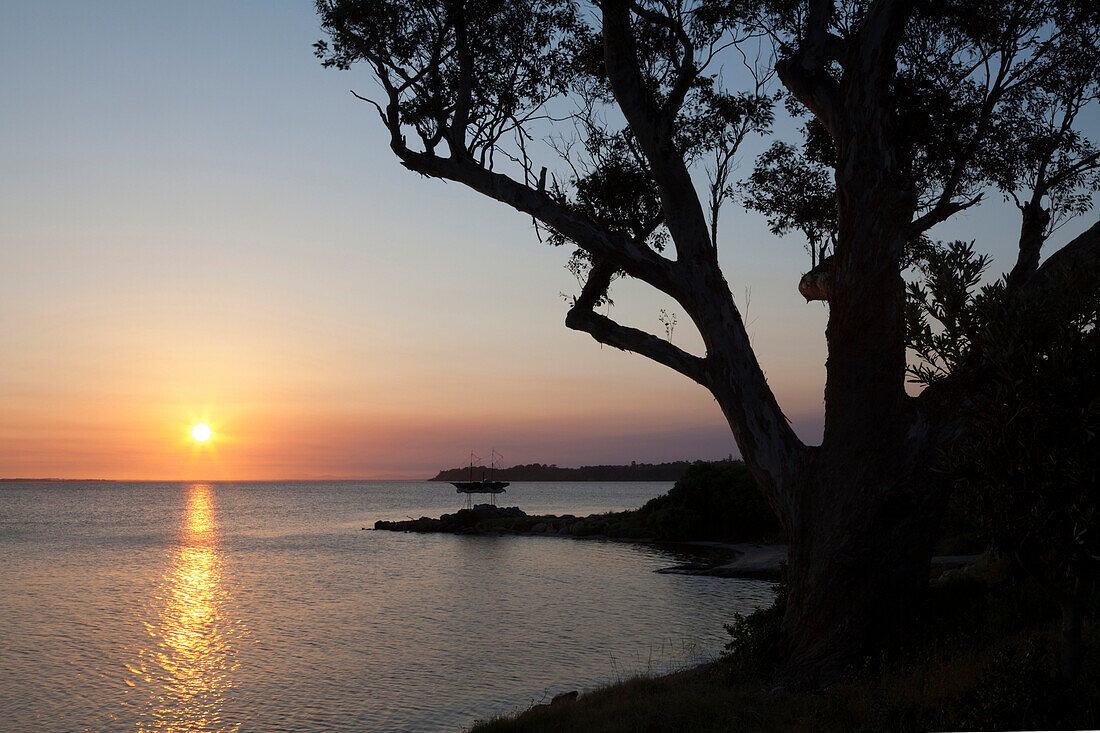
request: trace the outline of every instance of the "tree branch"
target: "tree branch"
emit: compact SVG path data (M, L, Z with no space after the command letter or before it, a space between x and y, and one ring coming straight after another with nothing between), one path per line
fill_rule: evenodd
M840 90L838 84L827 71L827 63L840 60L846 49L843 41L829 33L828 29L834 9L833 0L811 0L807 16L802 41L798 48L789 58L780 60L775 67L780 79L790 92L820 120L835 139L838 131Z
M682 350L669 342L646 332L622 325L605 316L595 312L595 306L606 293L611 279L617 268L602 261L596 261L580 294L568 312L565 322L568 328L587 333L600 343L641 355L666 366L709 388L710 382L705 360Z
M937 224L946 220L955 214L967 209L981 202L983 194L979 193L968 201L955 201L942 197L938 200L934 207L913 221L910 227L910 237L915 238Z
M798 287L798 291L808 302L817 301L828 301L831 294L833 257L831 255L823 258L819 264L801 277Z
M676 80L661 112L661 125L669 125L674 121L697 74L694 62L695 46L681 22L669 16L647 9L638 2L632 2L631 7L634 13L651 22L669 29L683 47L683 53L679 62Z
M659 106L643 80L630 21L631 10L625 0L607 0L603 6L604 56L609 79L617 102L649 163L649 167L657 186L665 213L665 223L675 242L679 259L695 256L714 257L709 238L705 214L685 162L672 137L673 123ZM685 58L684 65L693 65L693 60Z
M882 86L879 91L886 91L885 86L892 81L895 57L904 34L904 30L912 11L914 0L876 0L868 10L859 32L856 50L861 75L871 77Z
M1009 288L1018 288L1031 279L1038 269L1041 248L1046 238L1046 230L1051 218L1050 212L1041 206L1038 195L1020 207L1022 216L1021 232L1018 244L1018 256L1016 262L1006 279Z
M1066 168L1057 173L1047 181L1045 187L1047 191L1055 189L1070 178L1080 173L1100 166L1100 151L1083 158L1073 165Z
M520 183L503 174L488 170L472 161L441 157L408 149L401 140L391 141L391 147L406 168L420 174L461 183L484 195L499 201L546 224L597 258L607 260L616 267L674 297L682 293L683 288L673 262L623 233L611 231L585 215L558 202L545 192Z
M447 133L452 155L459 156L469 155L466 145L467 127L472 97L473 71L473 56L470 50L463 2L453 4L452 12L454 16L455 41L459 62L459 69L455 108L452 122Z

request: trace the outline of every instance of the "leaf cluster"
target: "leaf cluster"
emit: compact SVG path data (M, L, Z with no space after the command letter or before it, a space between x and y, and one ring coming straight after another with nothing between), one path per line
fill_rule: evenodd
M325 66L348 70L354 62L367 62L386 94L384 103L374 103L394 136L405 126L414 129L428 152L445 141L453 153L461 151L491 166L494 153L505 136L522 132L524 125L543 113L546 103L567 91L576 75L576 32L584 26L571 0L480 0L476 3L453 0L373 0L369 2L317 1L317 9L329 38L315 43L315 53Z
M988 256L975 253L974 242L955 241L948 243L927 244L921 249L918 267L922 279L907 283L905 314L907 345L918 360L907 368L911 382L928 385L952 374L966 359L982 325L979 309L977 286L990 261Z
M1030 290L1015 291L999 283L985 290L977 308L982 326L975 340L985 366L982 380L963 409L965 435L944 454L943 465L969 499L994 545L1017 559L1056 592L1065 592L1076 576L1095 574L1100 566L1100 439L1100 296L1087 273L1079 271L1065 275L1056 285L1060 297Z
M757 159L751 174L741 185L745 207L764 213L771 233L782 236L796 229L805 236L813 267L819 263L836 239L837 215L835 186L831 169L809 154L784 141L776 141Z

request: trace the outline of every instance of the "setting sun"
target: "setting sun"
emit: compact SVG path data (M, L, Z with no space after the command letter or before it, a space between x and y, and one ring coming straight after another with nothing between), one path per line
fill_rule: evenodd
M200 423L193 426L191 433L192 437L195 441L202 442L206 442L212 437L212 429L206 423Z

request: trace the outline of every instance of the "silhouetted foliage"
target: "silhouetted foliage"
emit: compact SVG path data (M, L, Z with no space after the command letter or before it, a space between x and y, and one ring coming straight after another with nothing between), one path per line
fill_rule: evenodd
M836 239L836 215L835 190L830 169L796 150L791 144L777 140L769 149L758 158L751 176L742 185L745 195L745 205L766 215L770 231L777 235L783 235L793 230L799 230L807 240L806 248L811 256L811 267L815 267L826 257Z
M1013 292L1000 282L985 289L973 307L980 324L973 349L980 354L985 376L962 413L966 416L965 436L946 452L943 469L957 481L996 548L1012 557L1060 600L1068 628L1064 629L1063 675L1074 678L1080 663L1080 624L1100 566L1100 292L1086 273L1074 272L1054 283L1062 297L1050 298L1035 292Z
M733 623L724 626L731 639L725 644L727 668L734 680L757 678L770 678L780 662L781 626L787 603L787 586L785 580L773 586L775 597L772 604L747 614L735 614Z
M657 537L668 539L733 539L744 541L774 538L780 533L778 522L772 509L763 498L758 486L746 466L740 462L730 463L697 463L691 466L668 493L650 500L638 511Z
M946 245L929 245L924 248L918 266L923 276L923 281L908 282L906 310L907 344L917 358L908 368L914 382L927 385L951 374L966 358L979 326L975 300L978 284L989 263L989 257L975 253L973 242L954 241Z

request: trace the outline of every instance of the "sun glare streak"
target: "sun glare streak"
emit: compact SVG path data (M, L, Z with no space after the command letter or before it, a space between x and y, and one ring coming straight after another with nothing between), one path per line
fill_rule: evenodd
M175 731L234 731L240 724L222 718L227 691L234 686L234 673L238 668L233 643L239 632L237 624L227 612L227 593L224 588L212 489L209 484L194 484L189 487L187 511L179 542L171 561L169 571L158 592L159 612L154 620L146 625L154 646L139 653L141 664L135 671L148 687L151 697L145 711L145 720L140 729L151 733L171 733Z

